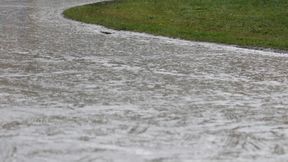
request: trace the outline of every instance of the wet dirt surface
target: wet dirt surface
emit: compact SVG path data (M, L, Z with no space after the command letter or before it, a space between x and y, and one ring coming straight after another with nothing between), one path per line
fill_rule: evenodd
M245 49L206 43L190 42L127 32L112 31L98 26L88 25L64 19L61 14L65 8L90 2L98 2L89 0L0 0L0 161L59 161L63 162L80 161L123 161L127 162L144 161L150 162L175 161L288 161L288 57L287 53L277 53ZM104 32L113 33L108 35Z

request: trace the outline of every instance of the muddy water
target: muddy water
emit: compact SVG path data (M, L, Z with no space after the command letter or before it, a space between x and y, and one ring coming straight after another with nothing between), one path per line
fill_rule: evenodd
M96 26L79 23L64 19L61 14L64 8L85 3L98 1L79 0L0 0L0 161L27 161L31 162L48 161L80 161L123 161L128 162L143 161L148 162L173 161L286 161L288 157L288 55L284 53L265 52L212 44L189 42L126 32L109 31L113 34L107 35L100 32L109 30Z

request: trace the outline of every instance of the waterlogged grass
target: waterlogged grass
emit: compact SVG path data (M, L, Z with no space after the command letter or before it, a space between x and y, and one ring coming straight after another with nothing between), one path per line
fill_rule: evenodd
M214 42L254 47L266 47L288 50L288 0L113 0L115 1L104 2L77 7L72 8L64 11L64 16L69 18L87 23L97 24L119 30L125 30L150 33L153 34L185 39L190 40Z

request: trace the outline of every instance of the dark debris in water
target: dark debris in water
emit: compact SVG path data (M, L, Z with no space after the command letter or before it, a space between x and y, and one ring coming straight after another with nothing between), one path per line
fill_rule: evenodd
M113 34L111 32L105 31L99 31L102 33L108 35Z

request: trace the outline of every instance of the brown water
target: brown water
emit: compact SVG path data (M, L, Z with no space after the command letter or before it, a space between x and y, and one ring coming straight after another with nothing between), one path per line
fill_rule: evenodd
M65 8L72 6L95 1L89 0L0 0L0 161L25 161L29 162L50 161L68 162L77 161L119 161L128 162L143 161L147 162L213 161L288 161L288 53L277 53L245 49L206 43L190 42L134 33L113 31L98 26L88 25L64 19L61 14ZM105 35L100 31L110 31L112 35Z

